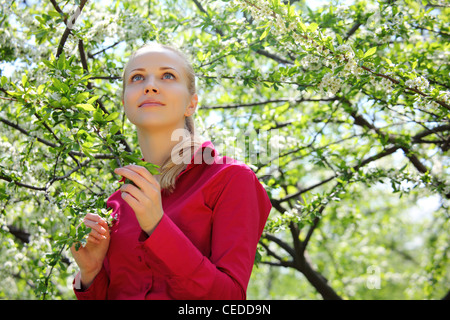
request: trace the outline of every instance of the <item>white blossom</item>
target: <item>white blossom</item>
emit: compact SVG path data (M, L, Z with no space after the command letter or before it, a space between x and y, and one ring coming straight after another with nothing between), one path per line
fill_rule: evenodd
M423 77L424 76L420 76L413 79L407 80L405 83L406 86L419 89L419 90L423 91L429 88L429 84L428 80Z
M353 49L347 44L343 44L336 48L337 51L343 53L346 59L353 59L355 55Z
M328 93L333 95L337 93L340 89L342 85L343 80L336 76L331 73L327 73L322 79L322 80L319 85L319 88L322 93L328 92Z
M125 145L124 145L121 143L120 142L118 147L119 148L117 148L119 152L121 152L125 151L125 147L126 149Z

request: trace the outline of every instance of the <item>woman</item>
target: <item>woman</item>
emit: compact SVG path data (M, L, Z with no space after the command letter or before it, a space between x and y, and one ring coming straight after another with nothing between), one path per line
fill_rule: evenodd
M196 136L192 117L196 110L198 99L195 89L195 78L193 69L181 52L168 46L156 44L145 46L134 53L125 68L123 78L123 103L126 116L136 127L139 144L145 161L160 166L159 175L153 175L142 166L130 165L115 169L115 173L134 182L124 184L107 200L107 206L112 209L115 222L111 229L104 219L94 214L87 214L83 223L91 229L86 245L78 250L70 249L80 270L74 281L74 292L79 299L244 299L254 260L256 248L271 207L267 194L252 171L243 163L218 155L210 141L200 142ZM179 130L185 130L190 134L179 142Z

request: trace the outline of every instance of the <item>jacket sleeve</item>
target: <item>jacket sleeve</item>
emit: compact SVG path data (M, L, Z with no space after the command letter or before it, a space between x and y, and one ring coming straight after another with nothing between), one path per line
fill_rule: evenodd
M73 282L73 286L74 292L78 300L105 300L107 297L107 291L109 280L107 273L104 266L103 266L101 270L94 279L93 283L90 285L88 289L84 290L81 289L80 273L77 274Z
M267 194L255 175L249 168L239 167L228 175L221 176L221 181L226 181L219 193L213 209L211 243L211 255L208 259L196 248L188 238L166 214L163 217L151 236L145 239L141 233L142 247L150 257L151 263L150 267L167 276L171 296L175 299L246 299L246 291L255 259L256 248L271 208Z

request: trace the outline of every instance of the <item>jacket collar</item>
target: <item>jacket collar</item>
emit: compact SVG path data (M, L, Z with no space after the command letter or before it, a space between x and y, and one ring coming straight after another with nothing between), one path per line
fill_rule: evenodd
M197 148L197 149L192 157L190 162L184 170L178 175L177 179L183 174L191 169L197 165L206 164L210 164L214 163L215 159L216 159L217 153L213 144L211 141L204 141L201 146Z
M208 164L212 164L215 160L217 155L218 155L212 142L210 141L204 141L201 146L197 148L192 157L190 162L182 172L180 172L176 179L177 180L180 176L194 167L194 166L199 165L204 163ZM123 182L126 180L123 176L119 182ZM143 157L142 160L145 161Z

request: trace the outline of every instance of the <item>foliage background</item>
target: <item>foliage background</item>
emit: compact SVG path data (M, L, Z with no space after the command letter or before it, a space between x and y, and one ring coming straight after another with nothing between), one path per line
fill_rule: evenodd
M376 1L368 0L323 2L263 0L215 1L210 0L120 1L52 0L0 1L0 133L0 299L74 299L71 286L76 267L67 249L74 241L83 240L83 230L75 230L87 211L107 215L105 200L119 186L112 170L125 162L135 161L140 157L132 125L124 119L120 100L121 72L128 55L143 44L153 40L177 46L189 55L197 72L200 109L196 118L197 128L223 152L249 163L265 186L274 207L261 242L248 291L248 299L439 299L450 296L448 160L450 128L449 32L450 7L443 1L432 0ZM279 152L275 162L247 153L251 147L263 154L273 147Z

